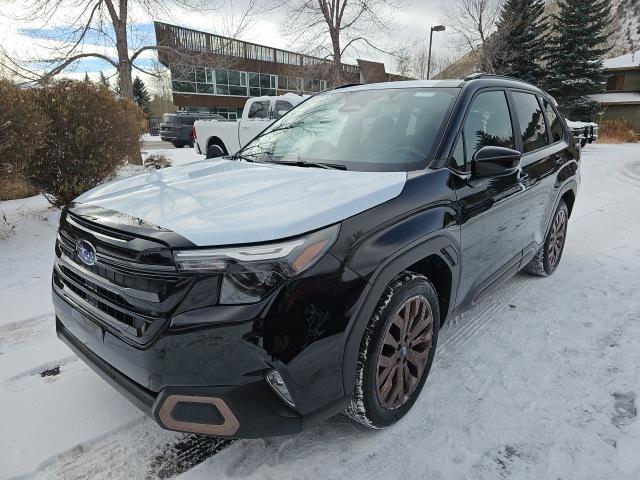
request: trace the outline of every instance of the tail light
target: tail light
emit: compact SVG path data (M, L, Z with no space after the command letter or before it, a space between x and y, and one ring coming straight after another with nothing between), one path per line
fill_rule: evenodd
M193 139L197 139L197 136L195 126L193 126L192 129L192 137Z

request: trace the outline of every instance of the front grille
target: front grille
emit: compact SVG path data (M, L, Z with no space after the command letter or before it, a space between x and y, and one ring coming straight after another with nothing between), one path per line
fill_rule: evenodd
M60 289L69 293L70 297L113 333L135 343L144 344L150 341L176 310L194 281L192 277L181 276L176 270L169 247L156 240L134 236L98 225L65 212L61 218L56 253L57 257L53 283ZM80 239L89 241L96 250L97 262L93 265L85 265L76 254L76 244Z

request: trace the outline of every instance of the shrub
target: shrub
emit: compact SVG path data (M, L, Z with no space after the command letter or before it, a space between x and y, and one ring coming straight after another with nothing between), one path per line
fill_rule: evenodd
M131 160L135 161L140 158L140 137L145 129L144 114L131 100L119 99L105 87L88 82L61 80L37 89L36 103L49 121L49 128L35 157L26 167L27 177L49 200L53 205L59 206L68 203L81 193L114 176L118 167Z
M0 175L0 201L16 199L28 197L36 195L39 193L38 189L34 187L31 183L27 181L18 174L9 173Z
M637 141L638 139L635 134L633 126L629 121L622 119L616 119L614 120L605 120L599 123L599 130L598 141L601 143L632 143Z
M159 154L152 154L147 157L144 161L144 166L150 168L154 168L159 169L169 167L171 166L171 162L165 155Z
M0 79L0 189L3 197L18 196L32 192L22 177L24 172L24 167L29 164L42 143L47 126L47 120L34 101L32 90L20 88L8 80Z

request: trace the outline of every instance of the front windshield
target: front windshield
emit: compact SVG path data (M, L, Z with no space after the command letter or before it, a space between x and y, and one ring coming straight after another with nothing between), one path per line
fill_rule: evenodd
M268 128L239 152L240 156L253 161L304 164L321 164L355 170L384 171L406 171L424 168L432 153L458 89L442 88L387 88L349 91L335 90L314 96L291 111Z

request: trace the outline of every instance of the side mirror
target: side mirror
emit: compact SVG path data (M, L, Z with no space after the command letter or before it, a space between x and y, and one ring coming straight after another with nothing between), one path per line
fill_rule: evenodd
M286 109L282 109L277 111L278 118L283 116L284 114L288 112L288 110Z
M476 151L472 158L471 167L471 171L472 177L488 177L501 175L509 172L518 167L521 156L519 151L508 148L496 146L485 146Z

